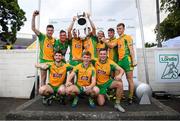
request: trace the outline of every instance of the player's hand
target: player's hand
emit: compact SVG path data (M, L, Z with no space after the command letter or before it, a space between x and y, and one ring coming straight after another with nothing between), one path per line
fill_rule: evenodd
M106 40L105 37L102 37L101 40L103 42L107 41Z
M35 67L38 68L38 64L36 62Z
M87 89L85 90L89 90L93 87L89 86L84 87Z
M33 16L35 16L39 15L39 11L37 10L36 9L33 13Z
M109 40L107 38L103 37L101 39L102 42L107 43L108 43Z
M76 60L74 61L79 60L77 58L73 57L72 60Z
M74 23L77 19L77 17L75 15L73 18Z
M66 82L65 86L68 87L72 85L72 83L70 82Z
M117 76L116 76L113 78L117 81L121 80L122 78L123 77L119 75Z
M133 62L132 60L132 65L133 67L137 66L137 62L134 60Z
M88 20L90 17L90 13L86 13Z

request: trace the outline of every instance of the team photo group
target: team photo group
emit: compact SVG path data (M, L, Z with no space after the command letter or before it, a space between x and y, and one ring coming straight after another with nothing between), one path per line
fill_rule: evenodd
M35 66L36 68L40 68L40 81L39 94L42 95L42 100L43 104L51 104L52 98L59 98L59 102L64 102L71 98L73 100L68 100L71 104L72 107L77 107L80 96L78 95L86 95L88 102L90 107L95 107L97 103L97 105L102 106L104 105L110 91L114 93L114 108L121 112L125 112L125 107L122 107L121 102L125 97L128 104L133 104L134 93L133 70L137 63L135 59L135 54L133 46L133 38L129 35L124 33L125 31L125 23L117 23L116 30L112 27L107 29L108 37L105 36L104 31L100 30L96 33L96 27L91 18L90 14L86 13L85 14L87 22L89 22L90 26L83 29L85 37L80 37L80 31L76 28L74 28L74 23L78 21L78 16L74 16L69 26L67 26L67 31L61 29L59 33L59 38L53 38L54 29L54 25L47 25L46 29L46 33L42 33L36 27L36 17L40 14L39 11L34 11L32 17L32 28L33 32L37 35L40 49L39 54L39 62ZM124 95L122 76L125 75L129 86L128 95ZM65 60L65 56L68 54L69 58ZM116 31L118 35L116 38L115 36ZM68 47L70 51L67 52Z

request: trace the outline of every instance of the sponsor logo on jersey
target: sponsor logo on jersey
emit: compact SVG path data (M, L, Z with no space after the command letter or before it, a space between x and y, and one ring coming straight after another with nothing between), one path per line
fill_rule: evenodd
M53 46L52 45L48 43L47 46L47 48L53 48Z
M88 76L82 76L81 79L82 80L88 81Z
M81 48L81 44L75 44L75 48Z
M106 74L106 72L102 70L99 70L98 68L97 73L100 74Z
M54 73L53 76L55 78L61 78L62 76L62 74Z

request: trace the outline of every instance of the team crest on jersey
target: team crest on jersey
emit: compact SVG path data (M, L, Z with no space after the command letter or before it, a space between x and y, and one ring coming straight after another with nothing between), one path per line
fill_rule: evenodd
M54 47L50 44L47 44L47 48L52 48Z
M88 81L88 76L82 76L81 79L82 80Z
M75 48L81 48L81 45L79 44L75 44Z
M97 73L100 74L106 74L106 72L102 70L99 70L98 68Z
M62 76L62 74L55 73L54 75L53 73L53 77L57 78L61 78Z

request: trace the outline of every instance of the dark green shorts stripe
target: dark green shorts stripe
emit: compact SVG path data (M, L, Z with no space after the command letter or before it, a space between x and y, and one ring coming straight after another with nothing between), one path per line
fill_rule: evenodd
M123 68L125 72L128 72L133 70L134 68L132 66L132 62L130 58L130 56L125 56L123 59L118 61L118 65Z
M59 87L62 85L57 86L53 86L49 83L47 84L50 86L51 86L55 94L56 92L57 94Z
M107 93L107 89L110 88L111 85L113 81L112 79L109 79L107 82L101 85L97 85L98 88L100 89L99 94L106 94Z

